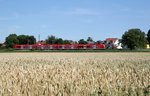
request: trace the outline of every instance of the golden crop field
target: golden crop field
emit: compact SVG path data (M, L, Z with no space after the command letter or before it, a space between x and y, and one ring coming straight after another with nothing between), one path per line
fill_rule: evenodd
M0 56L0 96L150 96L150 53L1 53Z

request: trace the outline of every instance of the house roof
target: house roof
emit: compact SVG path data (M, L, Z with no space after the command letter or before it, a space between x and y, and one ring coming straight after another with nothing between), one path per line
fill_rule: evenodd
M5 47L7 45L4 43L0 43L2 47Z
M113 45L115 43L113 42L117 42L115 41L119 39L117 38L106 38L105 42L106 40L105 44L109 44Z
M115 41L119 39L117 38L106 38L105 42L106 41Z
M46 41L42 40L40 41L39 41L35 44L46 44Z

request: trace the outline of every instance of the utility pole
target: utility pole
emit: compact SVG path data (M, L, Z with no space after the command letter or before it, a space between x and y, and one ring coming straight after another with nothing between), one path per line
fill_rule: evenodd
M39 39L38 43L39 41L39 45L41 45L40 42L40 33L38 37Z
M40 33L38 39L39 37L39 42L40 40Z

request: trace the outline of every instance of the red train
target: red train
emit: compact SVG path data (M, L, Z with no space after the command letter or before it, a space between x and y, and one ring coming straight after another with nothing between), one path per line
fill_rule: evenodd
M103 44L70 44L72 45L66 44L61 44L55 45L57 44L53 44L49 45L16 45L15 44L14 49L21 50L37 49L52 50L56 50L60 49L64 50L75 49L105 49L105 45Z

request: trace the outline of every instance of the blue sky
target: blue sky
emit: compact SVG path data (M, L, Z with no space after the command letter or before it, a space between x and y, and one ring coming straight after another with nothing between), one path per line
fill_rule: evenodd
M0 43L4 42L6 37L10 34L15 33L18 35L24 34L27 35L34 35L38 40L38 34L40 34L42 40L46 39L48 35L55 35L56 37L60 37L64 39L74 40L78 40L82 38L86 40L88 36L91 36L95 41L98 40L103 40L110 37L117 38L121 38L122 34L129 29L134 28L139 28L146 33L150 28L150 0L0 0Z

